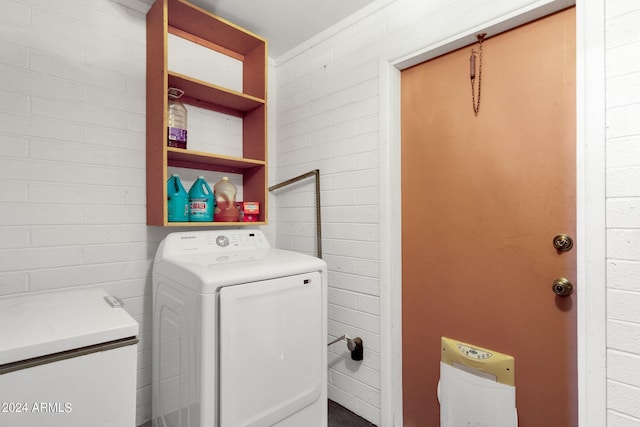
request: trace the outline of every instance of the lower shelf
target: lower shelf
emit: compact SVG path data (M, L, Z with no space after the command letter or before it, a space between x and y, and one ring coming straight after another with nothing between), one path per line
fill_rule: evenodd
M263 225L267 225L267 222L263 221L251 222L225 222L219 221L217 222L166 222L163 226L188 227L241 227Z

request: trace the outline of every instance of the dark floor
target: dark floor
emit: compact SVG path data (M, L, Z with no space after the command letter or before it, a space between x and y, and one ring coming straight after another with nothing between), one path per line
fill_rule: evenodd
M340 405L330 400L328 402L328 427L377 427L363 418L362 418Z

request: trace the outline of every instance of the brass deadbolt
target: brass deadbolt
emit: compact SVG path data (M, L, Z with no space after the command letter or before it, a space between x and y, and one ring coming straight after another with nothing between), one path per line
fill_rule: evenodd
M564 278L559 278L554 281L552 287L553 292L558 296L564 297L572 295L573 291L573 285L568 279Z
M564 234L559 234L554 237L553 242L554 247L557 251L561 252L565 252L569 251L573 248L574 242L573 244L573 239L570 235Z

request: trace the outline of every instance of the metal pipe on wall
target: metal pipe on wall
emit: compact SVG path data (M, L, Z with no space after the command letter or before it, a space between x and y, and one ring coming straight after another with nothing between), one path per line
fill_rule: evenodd
M315 177L315 194L316 216L316 231L317 253L317 258L322 258L321 224L320 186L320 173L319 168L287 180L269 187L269 192L274 191L310 177Z

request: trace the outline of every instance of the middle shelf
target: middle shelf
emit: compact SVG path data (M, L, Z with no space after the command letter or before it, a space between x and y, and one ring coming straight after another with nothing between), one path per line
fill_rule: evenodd
M266 165L266 161L215 154L205 152L169 147L167 147L167 160L168 166L207 170L241 174L249 169Z
M261 106L265 105L265 101L259 98L206 82L180 74L175 72L169 71L168 76L168 85L183 90L185 94L179 99L184 103L218 111L227 114L239 117L243 117L249 112Z

